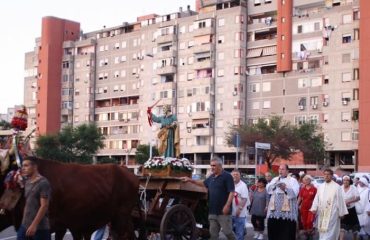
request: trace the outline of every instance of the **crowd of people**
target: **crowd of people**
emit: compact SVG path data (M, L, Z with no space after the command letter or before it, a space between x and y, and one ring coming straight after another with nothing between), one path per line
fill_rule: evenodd
M269 171L255 182L257 183L249 188L242 180L238 170L233 170L230 174L222 168L222 160L212 159L211 164L212 174L204 181L198 181L188 178L183 178L183 181L189 181L201 186L205 186L208 190L209 220L210 239L219 239L221 229L226 238L241 240L245 239L247 215L249 211L254 231L253 239L264 239L265 226L267 225L267 235L269 240L294 240L301 236L305 239L314 239L317 233L320 240L343 240L346 232L351 232L354 239L367 239L370 234L370 201L369 180L366 176L356 179L354 183L349 176L343 176L341 184L336 183L333 171L329 168L324 171L324 182L316 188L312 183L313 177L309 175L290 174L288 165L282 164L279 168L279 176L273 177Z

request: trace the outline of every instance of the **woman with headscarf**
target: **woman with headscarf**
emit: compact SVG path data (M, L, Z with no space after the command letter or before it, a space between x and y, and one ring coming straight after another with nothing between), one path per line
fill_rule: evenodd
M366 178L362 177L358 180L358 184L357 188L359 192L360 198L360 200L356 206L356 209L361 229L360 232L360 237L365 236L368 234L369 229L370 225L369 216L367 212L368 207L369 203L369 188L368 186L369 184Z
M347 208L349 214L343 216L341 220L341 227L340 240L344 240L345 231L352 231L353 236L353 240L357 238L357 233L360 229L360 226L357 214L356 212L355 203L359 201L360 199L359 193L357 189L353 184L352 186L352 181L350 177L347 175L342 177L343 181L342 190L344 198Z
M309 211L311 207L317 191L317 189L311 184L312 178L310 175L305 175L302 181L303 181L304 186L300 189L298 201L300 217L301 222L304 233L306 235L306 239L312 239L313 235L313 224L315 217L313 213Z

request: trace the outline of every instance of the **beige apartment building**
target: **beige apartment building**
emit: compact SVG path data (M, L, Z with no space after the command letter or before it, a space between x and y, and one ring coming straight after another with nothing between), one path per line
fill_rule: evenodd
M74 33L72 39L65 40L69 21L50 17L43 19L43 29L51 25L48 21L64 21L60 49L63 53L59 61L61 72L59 79L51 79L45 81L60 81L60 88L52 94L60 94L60 102L54 106L60 108L60 127L70 124L75 126L83 123L94 122L105 136L105 148L99 152L97 157L110 156L128 162L132 167L136 148L140 144L155 143L159 125L148 126L146 109L160 99L153 112L160 115L163 104L172 104L172 111L177 115L180 128L182 156L193 160L198 168L208 168L209 160L214 154L222 157L231 168L235 163L235 147L227 146L225 136L229 126L255 122L259 118L268 118L272 115L279 115L296 124L311 121L321 125L327 141L329 154L327 165L353 169L358 161L359 115L359 57L360 7L359 0L286 0L273 0L227 1L205 0L196 2L197 12L184 8L175 13L161 16L155 14L139 17L135 23L124 23L116 27L100 29L89 33ZM42 38L36 42L35 51L26 54L25 103L31 114L30 124L37 124L37 102L44 100L38 96L44 61L37 61L38 52L43 50ZM253 168L253 156L241 152L239 166ZM296 161L296 168L317 168L313 165L302 166L302 161Z

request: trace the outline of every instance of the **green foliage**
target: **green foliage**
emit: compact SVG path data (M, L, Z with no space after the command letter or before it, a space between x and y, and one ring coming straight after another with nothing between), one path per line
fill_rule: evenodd
M264 119L259 119L256 124L245 124L241 126L232 126L226 134L227 144L232 145L232 138L235 133L239 133L241 142L241 147L246 150L249 147L254 147L255 142L271 143L271 150L264 152L267 165L271 169L272 164L277 158L281 158L289 160L294 154L300 151L304 154L304 159L306 163L320 163L324 160L325 154L325 144L322 133L321 134L317 125L309 123L304 124L299 126L293 125L289 122L284 120L280 117L276 116L271 116L269 123Z
M36 154L40 157L65 162L92 163L92 157L99 149L103 147L103 136L95 125L91 124L84 124L75 128L68 126L63 128L61 132L55 135L48 135L40 136L37 140L37 145Z
M0 129L3 130L8 130L12 128L10 123L4 120L1 120L0 123Z
M150 155L150 145L146 144L140 144L137 148L136 152L135 159L138 164L143 164L149 159ZM158 150L155 146L152 146L152 157L157 156L159 155Z
M110 163L117 164L119 163L117 159L114 157L102 157L98 159L97 158L97 163L99 164L103 164Z

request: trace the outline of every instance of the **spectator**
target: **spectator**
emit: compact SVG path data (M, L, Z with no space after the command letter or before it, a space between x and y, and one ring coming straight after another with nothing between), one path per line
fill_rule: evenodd
M357 233L360 229L360 226L358 218L355 207L355 203L359 201L360 200L359 193L355 186L352 185L352 181L350 177L349 176L345 176L344 175L343 180L342 190L347 209L349 214L345 215L341 220L341 225L340 240L344 240L345 231L352 231L353 237L354 240L357 239Z
M300 216L301 226L307 239L312 239L313 235L313 224L315 217L313 213L309 211L312 205L314 198L316 194L317 190L311 183L313 179L310 175L305 175L302 180L303 182L303 187L300 189L298 201L299 209Z
M219 233L222 227L222 232L226 235L227 239L232 240L236 239L234 232L232 230L232 221L230 213L232 201L234 197L234 184L232 176L227 172L223 170L222 165L222 159L212 159L210 163L212 173L206 180L202 181L196 181L188 177L184 177L181 179L185 182L191 182L200 186L205 186L208 190L208 199L209 213L208 217L210 225L209 232L210 230L211 240L215 240L219 239Z
M282 164L279 168L279 176L274 178L271 183L267 185L267 190L271 197L269 202L268 211L268 240L280 240L282 239L287 240L296 240L296 230L298 210L297 199L299 191L299 185L296 179L288 176L289 169L287 164Z
M47 179L39 174L36 159L31 157L24 159L22 166L22 173L27 179L25 186L25 199L26 199L23 216L22 223L18 231L17 236L17 240L35 239L40 240L51 240L49 221L47 214L48 210L49 202L51 194L51 188L49 183Z
M247 206L250 204L249 197L248 188L246 184L242 181L239 179L241 178L239 170L233 170L231 174L233 178L235 187L234 198L232 202L232 222L235 235L237 240L242 240L244 239L245 231L245 227L247 211L246 210Z
M271 172L266 172L264 175L267 182L267 184L271 182L272 178L272 176Z
M254 237L256 239L264 239L263 235L265 226L265 220L267 212L267 207L269 199L269 195L266 190L266 188L267 182L265 178L259 178L257 182L257 189L251 193L251 204L250 209L251 219L254 229L255 232Z

